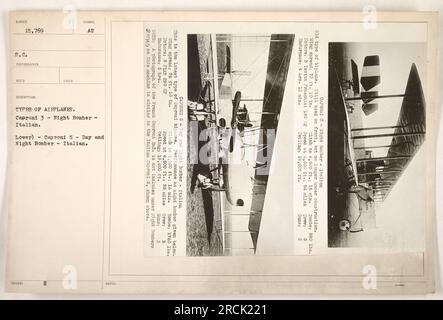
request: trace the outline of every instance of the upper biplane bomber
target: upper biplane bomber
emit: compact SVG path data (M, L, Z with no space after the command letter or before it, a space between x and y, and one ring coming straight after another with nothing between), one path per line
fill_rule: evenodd
M416 64L404 65L409 71L404 89L400 92L392 92L380 93L380 87L386 79L382 79L380 70L383 66L382 55L373 54L359 57L347 43L329 43L328 140L328 246L342 246L348 236L375 227L375 208L384 202L416 153L425 140L425 102L422 84ZM365 125L366 120L385 108L391 108L392 102L399 104L397 121L389 125L371 126ZM357 60L363 61L362 66L357 64ZM385 103L391 99L391 104ZM380 141L389 141L381 144Z

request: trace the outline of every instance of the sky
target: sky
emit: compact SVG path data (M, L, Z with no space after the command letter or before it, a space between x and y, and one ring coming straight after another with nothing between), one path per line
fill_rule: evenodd
M418 249L423 247L424 243L425 182L423 171L425 164L425 146L423 145L400 178L387 199L377 209L377 228L357 234L352 242L355 246L409 248ZM426 94L425 68L426 64L426 47L424 43L357 43L351 45L352 57L358 66L360 75L365 55L380 55L380 67L381 83L379 87L379 94L400 94L404 92L412 63L416 64ZM237 71L249 71L247 76L234 76L233 91L240 90L243 97L256 98L262 98L264 90L269 43L264 37L236 39L234 35L232 46L232 70ZM367 127L396 125L401 104L402 98L379 99L379 110L369 116L363 116L363 125ZM390 144L391 137L373 139L367 144L378 145ZM247 102L249 111L261 111L262 102ZM378 149L373 156L382 156L387 153L387 149ZM244 244L250 241L248 236L242 240L235 241ZM392 131L392 130L371 131L371 133L386 133ZM276 201L272 201L274 210ZM274 177L281 183L281 178ZM274 162L278 162L277 156Z

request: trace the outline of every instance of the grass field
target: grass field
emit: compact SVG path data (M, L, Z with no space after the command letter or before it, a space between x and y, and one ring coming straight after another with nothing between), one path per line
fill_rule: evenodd
M187 186L187 256L200 256L223 255L223 247L221 233L221 213L220 196L219 192L212 192L208 190L203 190L197 186L196 178L198 173L209 175L216 177L217 171L210 173L210 170L214 168L215 164L192 163L191 159L199 159L195 155L207 141L199 141L198 137L201 131L211 126L207 121L200 121L197 125L189 123L188 128L188 163ZM206 100L214 98L214 80L210 80L211 84L204 96L201 96L201 92L206 83L207 75L213 73L211 43L209 35L188 35L188 99L194 101L200 97ZM214 156L217 155L218 144L214 143L210 145L210 163L216 163ZM210 134L216 134L216 130L210 130ZM211 139L211 141L217 141L217 139ZM197 130L197 132L192 132L192 130Z

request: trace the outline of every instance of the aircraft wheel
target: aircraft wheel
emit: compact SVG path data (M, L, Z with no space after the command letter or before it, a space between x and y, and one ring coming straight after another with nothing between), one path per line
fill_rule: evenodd
M207 128L209 128L211 125L211 121L208 115L206 118L205 116L204 123Z
M349 220L345 219L344 219L339 222L339 229L342 231L349 231L351 226L351 224Z

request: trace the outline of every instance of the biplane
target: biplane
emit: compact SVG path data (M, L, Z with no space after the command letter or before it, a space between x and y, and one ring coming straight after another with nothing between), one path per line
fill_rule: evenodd
M236 88L235 79L241 76L247 79L248 71L242 71L241 75L233 69L232 52L229 46L230 41L218 40L217 35L211 35L213 73L210 78L217 80L214 86L213 109L207 116L216 127L218 138L218 162L215 167L218 172L220 188L224 191L219 191L223 199L222 204L222 234L225 254L236 254L234 250L248 254L255 252L266 190L268 167L271 163L272 145L268 143L266 131L271 129L276 131L288 71L294 36L290 35L273 35L262 36L259 41L268 43L267 52L267 62L263 69L264 89L262 97L254 98L243 98L241 89ZM234 234L240 233L250 235L251 245L247 246L236 247L232 239ZM217 62L217 46L226 46L226 61L222 69ZM249 101L261 102L261 107L253 111L247 105ZM234 222L240 216L245 217L242 221L241 225Z

